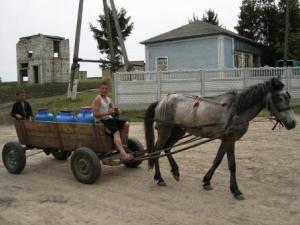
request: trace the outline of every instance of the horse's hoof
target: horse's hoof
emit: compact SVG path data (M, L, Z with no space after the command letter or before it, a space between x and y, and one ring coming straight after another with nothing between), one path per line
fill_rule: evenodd
M167 185L162 179L160 182L159 180L157 184L160 186L167 186Z
M173 178L177 181L181 180L180 179L180 176L178 175L173 174Z
M239 194L234 194L235 199L240 200L245 200L245 198L243 194L241 193L237 193Z
M209 184L203 184L203 188L207 191L213 190L213 187Z

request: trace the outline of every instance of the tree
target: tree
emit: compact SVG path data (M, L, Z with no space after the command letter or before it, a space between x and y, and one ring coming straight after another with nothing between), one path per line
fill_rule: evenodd
M202 17L201 21L204 22L212 24L218 26L222 26L220 25L219 24L218 14L214 11L211 9L207 10L206 10ZM200 21L198 17L199 16L196 16L193 12L193 17L190 19L188 19L188 22L191 23L195 22Z
M262 60L263 64L273 65L277 59L283 59L285 20L285 14L286 0L279 0L278 5L276 0L243 0L240 9L241 9L239 17L238 24L235 28L240 35L247 37L260 43L264 46L263 51L263 56ZM289 19L290 27L289 31L290 35L289 40L289 49L288 58L300 58L298 44L300 28L300 8L298 0L290 0L290 12Z
M112 68L112 65L116 70L122 65L121 59L122 53L118 39L117 31L115 25L113 18L112 12L109 8L109 14L112 31L113 46L115 57L114 63L112 62L109 48L108 37L106 22L104 13L99 15L99 19L96 21L100 24L100 29L90 23L90 29L93 33L93 36L97 42L98 46L97 46L101 54L105 56L100 59L100 67L104 69L108 68ZM125 9L121 8L118 12L118 18L122 35L123 35L124 41L130 35L134 26L133 22L130 22L131 17L126 15L127 13Z
M212 24L217 26L221 26L219 24L218 14L214 11L211 9L209 9L205 11L205 15L204 13L203 16L201 20L201 21Z
M299 41L300 35L300 8L299 1L297 0L289 0L289 33L288 46L289 44L288 51L288 59L300 59ZM279 39L277 43L276 44L276 53L281 56L283 55L284 51L284 44L285 18L286 0L280 0L278 4L278 11L279 17L278 15L280 26L279 35Z
M193 12L193 16L190 20L189 18L188 21L189 24L195 22L199 21L198 15L197 17Z
M258 41L259 37L259 13L260 13L257 8L257 2L254 0L243 0L240 9L240 13L239 17L238 24L235 28L238 32L241 35L250 39Z

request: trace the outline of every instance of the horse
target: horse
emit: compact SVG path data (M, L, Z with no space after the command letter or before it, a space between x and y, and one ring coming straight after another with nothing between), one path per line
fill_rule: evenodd
M175 180L179 181L180 175L178 166L171 153L171 147L187 133L198 137L220 139L221 143L211 167L203 178L203 188L206 190L212 190L211 181L215 171L220 164L226 152L227 155L228 165L230 173L230 189L233 195L237 199L245 199L238 186L236 178L235 144L247 131L251 120L257 116L265 107L277 121L288 130L295 128L296 124L295 116L290 104L290 97L289 93L283 90L284 86L280 79L275 77L262 83L248 87L240 92L232 91L217 96L205 97L200 97L176 93L167 95L159 101L150 104L145 113L144 122L144 128L147 150L147 154L156 156L148 158L148 166L151 170L155 165L154 179L159 186L167 186L161 174L159 164L159 158L160 150L164 150L166 154L171 167L172 174ZM155 144L154 123L157 130L157 140Z

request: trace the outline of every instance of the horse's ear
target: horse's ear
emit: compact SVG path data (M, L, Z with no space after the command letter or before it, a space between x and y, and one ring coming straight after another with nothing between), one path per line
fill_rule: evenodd
M284 84L277 78L274 78L274 76L271 80L270 85L270 89L274 91L278 91L283 89L284 88Z

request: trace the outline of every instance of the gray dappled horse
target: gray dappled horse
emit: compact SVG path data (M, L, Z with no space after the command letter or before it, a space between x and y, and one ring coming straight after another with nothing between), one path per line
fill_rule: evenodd
M247 131L250 122L263 108L267 107L268 111L284 126L288 129L295 128L296 122L293 110L289 106L290 100L290 96L288 92L283 91L284 84L277 78L273 78L270 80L247 88L240 93L234 92L229 92L218 96L201 98L182 94L170 94L165 97L159 102L152 103L146 111L144 120L146 144L148 153L152 153L161 149L170 148L187 133L195 136L209 138L217 138L221 139L221 144L211 167L203 178L203 187L207 190L211 190L210 182L215 171L221 162L225 153L227 153L228 165L230 172L230 189L235 198L240 199L244 198L238 187L236 179L235 146L235 142L241 138ZM159 165L159 158L153 158L148 161L149 169L155 165L155 172L154 179L162 186L166 185L161 175ZM178 181L180 176L178 166L172 155L167 155L173 176ZM154 146L154 122L156 123L157 135L157 140ZM164 151L169 154L170 149Z

